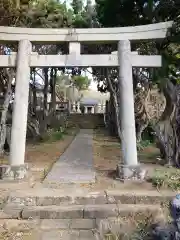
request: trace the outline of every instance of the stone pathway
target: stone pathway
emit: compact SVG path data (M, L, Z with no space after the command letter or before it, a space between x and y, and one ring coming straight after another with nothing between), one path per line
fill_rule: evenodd
M81 129L80 131L73 141L64 153L59 159L53 166L51 170L46 177L44 181L44 184L48 184L69 183L94 183L95 181L95 172L93 168L93 151L92 147L93 143L93 130L89 129Z
M47 230L48 228L42 231L42 229L27 229L29 228L23 230L22 226L21 226L19 231L11 231L7 233L0 231L0 239L3 240L13 240L11 239L18 240L99 240L99 236L97 231L93 230L71 230L73 229L65 230L57 229L51 230L53 229Z

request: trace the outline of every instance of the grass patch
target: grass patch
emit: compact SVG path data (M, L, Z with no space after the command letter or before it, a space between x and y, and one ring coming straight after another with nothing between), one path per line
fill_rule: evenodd
M143 140L137 143L137 147L138 151L142 151L143 150L147 147L153 145L153 143L149 140Z
M154 173L153 174L149 179L153 186L154 186L158 189L163 188L170 188L172 190L180 190L180 169L172 168L167 168L162 169L155 169Z
M156 164L160 164L159 160L158 159L159 155L160 157L160 153L159 149L158 149L152 144L139 151L138 152L138 157L141 163L147 163Z
M130 239L131 240L147 240L151 239L152 231L151 223L152 225L152 223L150 219L146 219L145 221L137 222L137 227L135 231L131 234Z
M14 239L29 240L37 239L38 235L38 234L33 231L28 231L28 230L26 231L15 231L7 232L9 231L4 232L0 232L0 240L10 240Z
M45 133L40 142L53 142L61 140L63 140L64 136L68 134L68 132L65 128L61 127L57 129L50 129Z
M110 230L105 234L104 235L104 239L102 240L150 240L152 235L152 226L153 220L151 217L147 217L146 219L140 220L132 219L132 220L131 224L126 225L122 226L120 224L119 229L120 230L116 230L116 232ZM132 223L132 227L131 225Z
M143 163L148 164L146 163L157 164L159 163L157 159L158 156L159 158L159 154L155 151L156 152L147 152L149 153L143 152L138 152L138 157L140 162Z
M51 140L53 141L57 141L63 139L63 138L65 134L64 132L57 131L55 132L51 135Z

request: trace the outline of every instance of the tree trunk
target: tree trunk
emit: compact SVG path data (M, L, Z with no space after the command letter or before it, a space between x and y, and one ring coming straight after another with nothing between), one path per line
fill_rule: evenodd
M175 143L174 160L175 164L179 169L180 165L180 87L179 84L176 88L176 97L177 95L176 104L176 108L174 122L174 129L175 139Z
M115 110L113 101L113 97L111 93L110 94L110 98L108 104L108 110L107 108L108 112L107 115L108 119L107 121L108 125L108 129L109 129L111 137L112 136L118 136L116 124Z
M57 73L57 69L53 69L52 67L50 77L51 94L51 98L50 111L49 110L50 114L50 121L52 125L54 125L54 121L56 114L56 81Z
M115 112L115 124L117 128L117 131L119 139L121 139L122 135L121 137L122 133L121 135L120 119L120 108L118 99L116 90L115 90L111 81L110 77L107 76L107 79L110 91L111 97L111 101L112 101Z
M54 69L54 71L52 75L52 94L51 92L52 96L52 105L53 113L57 112L56 111L56 87L55 89L56 85L56 81L57 73L57 69Z
M48 120L48 89L49 83L48 79L49 81L48 76L48 68L45 68L43 69L44 73L44 91L43 89L44 97L43 112L43 119L41 127L41 132L42 136L47 130Z
M2 156L4 152L4 146L6 138L6 124L8 109L12 94L11 83L12 85L13 75L13 71L12 73L13 69L12 71L11 69L9 73L7 69L6 72L7 70L8 81L7 88L6 92L3 106L1 114L0 131L0 155Z
M32 140L37 140L41 139L40 129L40 125L38 120L34 114L33 112L32 114L29 107L27 122L27 137L28 135L34 139Z
M136 118L136 124L137 122L136 127L136 138L138 143L140 143L142 140L142 135L146 128L148 127L149 123L150 122L144 122L142 125L140 120L139 122Z
M112 95L113 99L113 103L115 111L115 119L117 130L118 136L121 141L122 134L121 133L120 118L120 109L119 109L120 107L118 103L118 101L116 93L113 93Z
M33 98L33 104L32 102L33 107L33 111L36 116L37 99L36 88L36 84L35 80L36 72L34 68L33 70L33 86L32 90Z
M180 86L174 86L169 80L163 90L166 101L166 107L164 112L159 122L155 127L155 132L158 139L158 142L162 157L164 157L165 164L172 166L180 167Z

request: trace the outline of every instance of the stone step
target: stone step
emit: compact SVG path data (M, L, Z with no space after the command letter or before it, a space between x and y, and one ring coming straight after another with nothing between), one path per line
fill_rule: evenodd
M110 217L124 217L135 216L141 219L143 218L143 216L147 217L147 215L153 216L157 216L157 214L161 214L162 212L160 205L136 204L137 205L129 204L112 204L90 205L69 205L54 206L56 205L48 206L26 206L14 204L7 204L3 209L4 218L27 219L102 219Z
M9 230L7 231L12 231L16 229L16 231L22 231L33 230L37 229L45 231L52 230L70 229L79 230L91 230L96 228L99 224L100 220L92 219L84 219L80 219L33 219L23 220L25 219L0 219L0 229Z
M0 232L0 238L2 234L2 239L10 239L8 240L15 239L22 239L45 240L99 240L99 235L96 231L90 230L50 230L46 231L38 229L34 230L18 232L16 230L8 233L6 235Z
M97 235L96 237L96 232L95 232L91 230L79 230L81 231L74 230L66 231L62 230L64 231L49 231L41 233L41 240L74 240L97 240L99 239Z
M5 231L12 232L16 230L18 232L22 232L26 231L35 230L37 229L41 231L63 230L69 230L67 229L76 230L90 230L95 229L102 232L108 232L112 225L114 228L118 228L120 226L134 226L134 223L131 218L111 217L110 218L100 219L46 219L0 219L0 227L1 231ZM158 223L166 222L166 217L163 213L149 220L151 224Z
M20 190L10 193L7 203L20 204L27 206L40 206L63 205L84 205L91 204L89 205L98 204L115 204L119 203L124 204L160 204L169 202L176 194L175 192L167 191L160 191L162 192L154 191L149 191L141 190L143 191L138 190L129 192L130 191L116 190L109 190L98 192L89 192L81 188L81 189L77 188L67 188L66 191L62 189L56 189L44 188L30 189L27 191Z

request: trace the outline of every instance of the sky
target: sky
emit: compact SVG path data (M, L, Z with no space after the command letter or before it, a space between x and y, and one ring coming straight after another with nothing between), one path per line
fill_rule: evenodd
M85 72L81 75L87 76L90 80L91 78L91 85L90 83L89 89L94 90L98 91L97 90L97 83L94 82L92 78L92 75L88 72L90 71L91 73L92 69L90 68L87 69L89 70ZM37 83L42 84L43 86L44 82L40 76L36 75L36 79ZM40 70L38 71L41 76L42 74L42 70Z
M92 75L91 74L87 72L84 74L89 77L87 78L90 78L92 80L89 88L93 90L97 90L97 85L92 79ZM70 6L70 3L73 1L71 0L66 0L67 5ZM84 0L84 4L86 4L87 0ZM95 3L95 0L92 0L92 3ZM64 2L64 0L59 0L62 2ZM90 73L91 71L91 68L89 68Z
M88 73L92 71L92 69L90 68L88 68L88 71L84 72L83 76L84 75L86 75L90 80L91 78L91 83L89 87L89 89L93 90L97 90L97 84L93 81L92 76L92 74ZM39 84L43 84L43 80L37 75L36 77L37 81ZM66 0L68 4L69 3L70 4L72 0ZM41 71L38 72L41 74ZM91 1L94 2L94 0ZM63 0L61 1L64 2ZM86 0L85 1L86 3Z
M97 90L97 83L94 82L92 76L93 75L89 73L93 70L90 68L88 68L88 72L87 70L83 75L86 75L90 80L91 78L91 83L89 87L89 89L93 90Z
M97 84L92 80L89 88L93 90L97 90ZM89 77L88 78L92 79L92 75L88 72L84 73L87 74L85 75ZM71 6L70 5L70 3L73 1L71 0L66 0L67 5ZM84 4L86 4L87 0L84 0ZM95 3L95 0L92 0L92 3ZM90 73L91 72L91 68L89 68ZM65 2L63 0L60 1Z
M71 0L66 0L66 2L69 6L72 1L73 0ZM87 0L84 0L84 4L86 4ZM92 0L93 5L95 2L95 0ZM63 0L61 0L61 1L62 1Z

